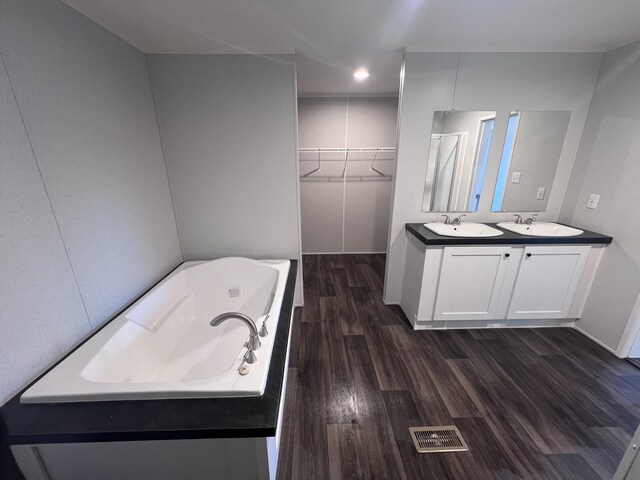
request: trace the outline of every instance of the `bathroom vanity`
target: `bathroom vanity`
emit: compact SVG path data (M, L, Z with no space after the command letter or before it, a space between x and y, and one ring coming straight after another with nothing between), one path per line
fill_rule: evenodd
M402 293L401 306L414 329L523 327L546 326L569 326L580 317L605 247L612 242L612 237L588 231L573 236L557 237L526 236L504 230L500 236L473 238L440 236L419 224L406 224L406 232L408 239Z

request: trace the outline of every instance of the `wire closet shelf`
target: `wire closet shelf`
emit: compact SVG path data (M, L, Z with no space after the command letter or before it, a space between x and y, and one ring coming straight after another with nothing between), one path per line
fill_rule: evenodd
M395 158L395 147L369 147L367 148L299 148L300 177L308 179L313 178L342 178L346 177L371 178L392 178Z

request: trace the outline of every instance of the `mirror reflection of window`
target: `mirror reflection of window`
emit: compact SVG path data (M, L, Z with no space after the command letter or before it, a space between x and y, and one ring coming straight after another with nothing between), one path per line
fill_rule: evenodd
M520 112L512 112L509 117L506 135L502 153L496 185L493 197L491 210L495 212L500 211L506 186L508 174L516 138L518 125L520 117Z
M546 210L549 196L556 172L570 118L571 112L551 111L545 112L521 111L511 113L509 119L500 165L492 202L491 211L540 212Z
M422 206L422 211L459 212L477 211L492 138L495 116L495 112L470 111L466 112L442 111L434 114Z

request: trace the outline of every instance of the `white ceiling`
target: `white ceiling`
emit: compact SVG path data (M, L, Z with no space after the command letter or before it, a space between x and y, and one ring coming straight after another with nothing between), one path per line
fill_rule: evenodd
M299 93L304 94L397 94L401 50L423 51L603 52L640 39L640 0L227 0L63 0L146 53L281 53L298 52ZM355 84L351 76L354 69L361 65L369 66L371 78L362 84Z

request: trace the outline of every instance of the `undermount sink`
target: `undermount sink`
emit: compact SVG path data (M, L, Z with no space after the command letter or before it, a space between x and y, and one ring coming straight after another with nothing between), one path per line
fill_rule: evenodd
M576 236L582 234L583 230L555 223L535 222L530 225L526 224L520 224L513 222L502 222L497 224L497 226L504 229L521 235L545 237L559 237Z
M467 222L463 222L458 225L446 224L443 222L434 222L424 224L425 228L441 236L458 237L491 237L503 235L502 231L493 228L481 223Z

